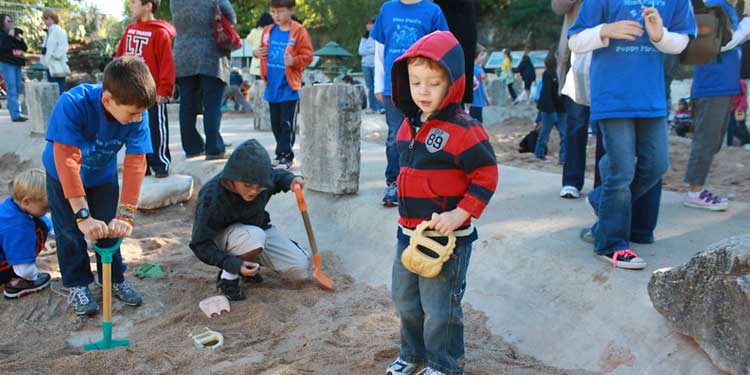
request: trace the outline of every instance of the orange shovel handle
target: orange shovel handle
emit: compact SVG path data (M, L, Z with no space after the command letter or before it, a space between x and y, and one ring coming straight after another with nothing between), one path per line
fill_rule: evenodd
M306 212L307 210L307 206L302 190L299 186L300 185L294 185L294 190L296 197L297 203L300 210L301 211Z

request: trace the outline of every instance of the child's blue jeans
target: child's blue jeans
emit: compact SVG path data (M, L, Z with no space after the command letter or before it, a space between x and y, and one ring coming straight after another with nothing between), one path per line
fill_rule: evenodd
M392 279L392 297L401 321L400 332L401 343L400 350L400 358L411 363L422 363L426 361L431 368L450 375L463 374L464 336L463 314L461 303L466 287L466 275L472 248L471 243L456 246L453 255L443 266L441 273L436 278L424 278L408 271L401 263L401 254L408 245L399 241L393 266Z
M632 210L633 201L638 200L657 184L669 167L666 117L651 118L605 119L599 121L599 129L602 133L606 153L600 161L599 166L602 184L589 194L589 200L597 213L598 221L592 228L595 240L595 253L601 255L610 255L616 251L630 248L629 240L631 236Z
M546 156L546 150L550 134L553 126L557 127L560 137L559 162L564 163L566 155L566 140L567 118L567 114L563 112L559 113L550 113L540 112L542 125L537 141L535 151L535 156L541 159Z

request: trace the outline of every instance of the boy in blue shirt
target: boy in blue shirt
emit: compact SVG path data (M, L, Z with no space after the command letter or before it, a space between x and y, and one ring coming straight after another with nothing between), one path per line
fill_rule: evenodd
M704 188L705 183L715 154L720 150L732 115L731 106L733 96L739 93L740 71L741 59L740 48L735 48L721 53L721 63L715 58L708 64L695 66L692 87L692 98L694 113L694 134L684 182L688 184L688 192L684 202L684 206L714 211L725 211L728 207L728 200L715 195ZM738 30L738 17L733 5L729 4L726 0L706 0L705 6L721 6L731 21L733 30Z
M485 73L482 67L486 57L486 51L485 46L477 45L475 57L475 62L473 70L473 100L470 107L470 116L482 123L483 121L483 107L486 105L490 105L489 99L486 93L486 88L484 84L484 75Z
M611 261L614 266L629 269L644 269L646 262L630 249L632 203L656 185L668 167L667 113L663 53L678 54L687 46L689 35L696 35L696 25L690 0L663 1L655 0L645 3L633 0L588 0L583 3L576 21L569 31L569 45L574 53L593 51L590 73L591 99L591 119L599 122L606 153L600 162L602 185L590 193L588 200L598 217L598 222L592 227L596 255Z
M383 4L378 15L370 36L376 40L374 92L377 99L385 105L388 134L386 146L387 167L385 172L386 186L385 194L382 201L384 206L389 207L398 206L398 191L396 183L396 179L399 173L399 159L396 144L396 134L405 117L391 101L391 69L394 61L416 42L420 38L436 30L448 31L448 25L440 7L428 1L418 0L392 0Z
M12 196L7 198L0 206L0 283L5 284L4 295L5 299L15 299L42 290L49 285L51 278L48 273L39 273L35 263L38 254L44 247L47 235L52 228L41 219L47 212L47 197L45 185L45 172L39 169L31 169L18 175L12 182Z
M113 246L117 238L130 236L134 223L134 217L146 168L146 155L152 151L147 110L156 103L156 86L147 66L139 58L127 56L112 61L105 67L102 85L82 84L64 93L58 101L52 114L46 136L48 142L43 153L43 163L47 173L46 187L57 243L57 254L64 287L69 289L68 303L78 315L93 314L99 309L92 297L88 285L93 281L86 240L105 248ZM113 255L112 270L113 296L129 306L141 305L141 298L124 279L124 264L119 250ZM119 185L117 171L117 155L124 145L127 149L123 165L123 188L118 200ZM97 269L101 270L101 258L97 255Z
M261 46L254 51L254 57L259 58L261 62L261 77L267 84L264 96L269 105L272 129L277 144L275 151L276 155L274 165L290 170L293 163L294 155L292 150L295 140L296 116L299 99L299 91L302 87L302 79L303 69L312 62L312 45L310 37L306 29L298 22L291 19L296 10L296 0L270 0L270 13L275 24L266 26L263 30L261 38Z

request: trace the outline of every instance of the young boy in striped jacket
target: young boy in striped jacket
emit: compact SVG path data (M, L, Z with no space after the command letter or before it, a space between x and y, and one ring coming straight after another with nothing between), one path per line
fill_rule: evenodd
M479 218L494 192L498 178L498 170L494 153L483 126L465 113L461 106L465 85L464 54L459 43L450 32L436 31L418 40L407 52L396 60L392 68L392 84L393 102L403 113L405 118L397 134L400 171L397 181L400 214L396 257L392 275L392 297L401 319L401 345L399 358L388 366L387 375L414 374L426 364L425 374L463 374L464 341L461 303L472 244L478 237L470 218ZM425 278L411 272L401 264L401 255L409 243L409 236L418 224L431 219L433 213L439 214L426 235L444 244L450 232L457 237L456 248L436 278Z

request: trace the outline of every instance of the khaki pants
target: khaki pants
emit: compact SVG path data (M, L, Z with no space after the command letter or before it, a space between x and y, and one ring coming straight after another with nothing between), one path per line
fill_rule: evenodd
M215 240L218 247L231 255L240 256L260 247L263 249L259 256L259 264L279 273L285 278L291 280L305 280L310 278L312 274L312 263L310 253L287 238L275 227L264 230L255 226L240 224L233 224L221 233Z

